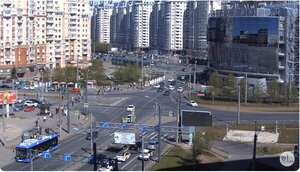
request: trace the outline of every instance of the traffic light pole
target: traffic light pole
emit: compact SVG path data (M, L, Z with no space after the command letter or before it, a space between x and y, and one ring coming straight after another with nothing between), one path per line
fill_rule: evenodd
M144 136L142 136L142 171L144 171Z
M67 111L66 116L67 114L67 120L68 132L70 135L70 109L69 104L70 106L69 101L69 91L67 88Z
M6 130L5 116L4 103L4 97L3 95L2 102L2 110L3 124L3 136L4 148L6 145L6 134L5 136Z
M161 116L160 109L160 105L158 105L157 101L156 103L156 104L157 109L159 118L159 122L158 126L159 124L158 139L158 162L160 162L161 156Z

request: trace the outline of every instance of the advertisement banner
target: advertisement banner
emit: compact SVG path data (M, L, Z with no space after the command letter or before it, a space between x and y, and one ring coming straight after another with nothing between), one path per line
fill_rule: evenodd
M119 132L114 132L114 143L123 144L135 144L136 140L135 137L135 133L131 133Z
M5 104L6 103L12 103L16 102L17 98L17 92L14 90L11 90L7 91L0 91L0 104L4 103L3 102L2 103L3 99Z

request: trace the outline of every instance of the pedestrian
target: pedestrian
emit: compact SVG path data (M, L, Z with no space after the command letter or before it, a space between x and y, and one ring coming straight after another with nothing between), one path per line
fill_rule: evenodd
M35 121L35 126L38 127L38 120Z
M59 111L59 107L57 107L56 109L56 113L57 115Z
M46 122L46 116L43 117L43 122Z

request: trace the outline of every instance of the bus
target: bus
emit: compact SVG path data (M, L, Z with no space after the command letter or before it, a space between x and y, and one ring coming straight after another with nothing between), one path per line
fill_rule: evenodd
M18 162L29 163L30 161L30 152L32 156L31 155L32 160L40 156L46 151L48 152L51 151L58 149L59 145L58 144L58 139L59 135L55 133L51 133L51 134L36 136L38 137L34 138L27 139L22 142L16 146L16 153L15 160Z

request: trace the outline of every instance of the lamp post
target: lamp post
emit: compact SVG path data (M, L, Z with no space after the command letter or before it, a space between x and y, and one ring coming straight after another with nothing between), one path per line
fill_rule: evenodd
M145 97L148 98L150 98L156 101L155 104L156 114L159 118L158 125L158 159L157 161L159 162L161 158L161 118L160 107L159 100L156 98L152 98L146 95Z

